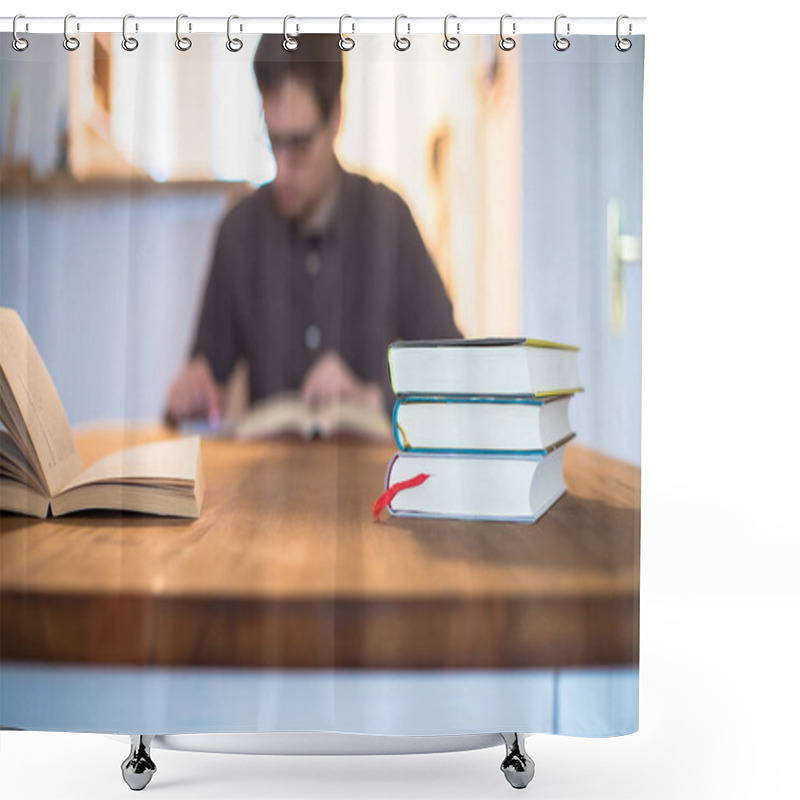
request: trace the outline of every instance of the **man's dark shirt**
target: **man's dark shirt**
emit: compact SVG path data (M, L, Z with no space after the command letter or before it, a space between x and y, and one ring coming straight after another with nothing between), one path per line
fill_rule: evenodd
M250 402L278 391L299 389L306 372L323 353L334 349L361 380L380 384L388 410L393 402L387 367L387 345L398 339L461 338L453 319L452 305L405 202L388 187L342 169L337 198L328 224L322 233L310 238L280 216L270 184L264 185L233 208L221 223L192 353L205 355L218 382L226 381L240 356L248 360Z

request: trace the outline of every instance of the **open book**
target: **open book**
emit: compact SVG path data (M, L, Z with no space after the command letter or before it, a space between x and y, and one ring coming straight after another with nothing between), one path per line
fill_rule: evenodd
M24 324L15 310L0 307L0 421L4 427L0 432L0 509L45 518L51 509L53 516L88 509L111 509L180 517L199 517L204 488L201 464L199 436L135 446L103 458L84 471L66 414L48 371Z
M343 400L333 401L317 409L311 409L303 401L299 392L288 391L275 394L255 403L235 428L235 435L244 438L257 438L291 434L307 438L318 436L325 438L339 434L349 435L389 443L393 438L391 422L383 410L375 409Z

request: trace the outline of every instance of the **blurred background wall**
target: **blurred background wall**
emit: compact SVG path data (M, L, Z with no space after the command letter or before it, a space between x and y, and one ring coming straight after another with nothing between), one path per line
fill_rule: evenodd
M445 52L438 37L419 37L409 53L397 53L385 37L363 36L345 57L344 114L337 150L344 166L391 185L407 200L453 301L458 323L467 336L525 335L579 344L585 393L572 404L572 420L582 443L631 461L639 462L641 406L641 255L635 244L641 233L641 60L622 62L605 37L576 37L567 55L554 51L550 37L526 37L510 54L500 51L493 36L463 38L459 51ZM5 35L0 42L0 303L19 309L49 368L73 425L108 420L146 421L160 417L170 380L187 357L217 226L224 212L244 193L273 177L274 169L251 68L254 40L236 55L226 51L223 37L197 36L190 52L177 53L172 36L149 36L135 53L126 53L107 35L83 36L80 50L66 54L58 36L40 38L24 53L15 53Z

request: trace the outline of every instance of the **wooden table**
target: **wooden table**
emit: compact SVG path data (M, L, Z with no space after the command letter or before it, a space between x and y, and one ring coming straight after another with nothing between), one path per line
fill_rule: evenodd
M0 658L92 665L210 666L232 668L494 669L638 664L640 470L569 443L564 460L568 493L535 524L392 518L374 524L370 504L382 491L385 472L393 447L341 441L247 443L205 439L201 448L207 487L201 518L191 521L99 512L42 521L0 514ZM85 465L118 448L166 436L164 430L87 431L76 436Z

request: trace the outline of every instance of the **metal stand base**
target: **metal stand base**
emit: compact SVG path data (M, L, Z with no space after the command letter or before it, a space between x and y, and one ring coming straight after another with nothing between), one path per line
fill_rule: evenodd
M132 790L139 791L145 788L149 783L157 768L150 756L150 745L153 735L131 735L131 750L129 756L121 765L123 779Z
M500 767L510 785L515 788L522 789L526 787L534 777L535 764L525 751L523 735L518 733L501 733L506 745L507 754Z
M131 735L131 752L121 766L123 778L131 790L140 791L148 785L157 768L150 755L150 745L154 737L150 735ZM523 735L518 733L501 733L506 745L506 756L500 767L510 785L515 788L524 789L534 777L535 767L534 762L525 751Z

